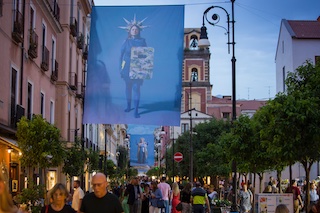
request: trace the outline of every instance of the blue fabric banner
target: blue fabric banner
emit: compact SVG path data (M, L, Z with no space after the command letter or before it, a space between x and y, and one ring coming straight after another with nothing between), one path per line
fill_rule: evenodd
M139 174L145 174L148 170L154 166L155 160L155 150L155 145L158 141L156 138L158 134L159 127L155 126L147 125L128 125L128 129L127 131L129 136L130 146L130 166L131 166L137 169Z
M91 24L86 88L83 123L126 124L142 124L176 126L180 126L181 92L183 53L184 19L184 6L179 5L171 6L126 6L94 7L91 16Z

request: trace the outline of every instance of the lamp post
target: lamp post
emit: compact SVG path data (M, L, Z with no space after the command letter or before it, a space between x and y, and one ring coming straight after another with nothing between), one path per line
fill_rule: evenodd
M107 125L105 125L105 140L104 155L104 174L107 175L107 166L106 168L107 160Z
M189 179L190 177L190 182L193 183L193 151L192 134L193 129L192 124L192 93L191 95L192 91L192 81L190 80L189 86L190 84L189 93L189 110L190 126L190 131L189 129L190 135L189 134L190 140L190 158L189 156L190 160L190 172Z
M235 43L234 22L235 24L234 17L234 4L235 0L229 0L231 1L232 9L232 19L230 22L230 16L228 12L222 7L218 6L212 6L206 9L203 14L203 23L201 28L201 32L200 39L197 46L206 48L210 46L210 44L207 35L207 29L205 26L205 19L210 25L217 26L223 28L227 31L228 39L228 53L230 53L230 44L232 45L232 60L231 58L232 66L232 121L236 120L236 68L235 47ZM233 205L231 211L234 212L238 212L237 203L237 179L236 175L237 169L235 160L234 159L232 163L233 181L233 190L234 194L233 199ZM207 18L208 12L212 9L220 9L222 10L226 13L227 17L227 28L226 28L222 26L218 25L220 18L218 14L214 14L212 15L210 20L208 20L208 16ZM230 24L231 22L232 34L232 41L230 42Z

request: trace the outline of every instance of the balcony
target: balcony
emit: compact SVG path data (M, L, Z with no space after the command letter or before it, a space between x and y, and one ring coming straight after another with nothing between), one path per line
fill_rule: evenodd
M57 61L55 59L55 65L53 71L52 69L51 78L52 81L57 81L58 77L58 69L59 71L58 67L59 65Z
M76 37L78 33L78 25L77 21L75 17L71 17L70 20L70 32L73 37Z
M77 77L77 73L73 72L70 72L69 75L69 86L71 90L77 90L78 82Z
M85 47L83 51L83 59L86 60L88 59L88 45L85 45Z
M13 28L12 37L15 42L20 43L23 41L24 26L23 25L23 16L20 11L16 10L14 10L14 23Z
M78 83L78 85L76 95L77 98L83 98L84 96L84 87L82 82Z
M30 29L30 33L29 46L28 53L30 58L35 59L33 58L37 58L38 54L37 48L38 46L38 36L34 30L32 29Z
M77 38L77 46L79 49L83 49L84 45L84 35L81 33L80 32Z
M41 69L44 71L48 71L49 67L49 51L44 45L43 49L42 54Z

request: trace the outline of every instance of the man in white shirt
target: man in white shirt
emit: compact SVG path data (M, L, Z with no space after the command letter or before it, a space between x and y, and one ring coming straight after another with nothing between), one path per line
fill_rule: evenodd
M161 180L162 181L158 184L158 188L161 190L162 194L162 199L164 200L165 206L165 213L169 213L169 200L170 196L171 188L169 184L164 181L166 181L166 177L162 177Z
M80 181L78 180L76 180L73 182L74 190L72 202L72 208L78 212L81 212L79 211L80 209L81 203L84 196L84 193L80 186Z

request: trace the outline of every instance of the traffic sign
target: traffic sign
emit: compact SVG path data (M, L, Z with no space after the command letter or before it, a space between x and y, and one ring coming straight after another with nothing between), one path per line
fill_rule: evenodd
M176 152L174 155L174 160L177 162L181 162L183 159L183 154L180 152Z

